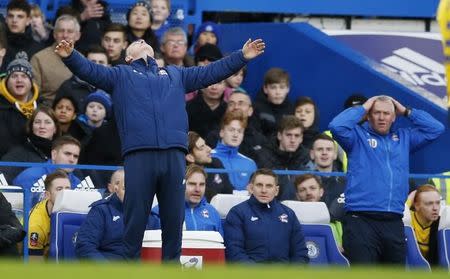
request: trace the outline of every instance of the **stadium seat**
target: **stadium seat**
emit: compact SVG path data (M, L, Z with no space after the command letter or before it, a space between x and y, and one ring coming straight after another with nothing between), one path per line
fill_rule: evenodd
M249 199L249 196L240 195L226 194L216 194L211 200L210 204L215 208L216 208L219 213L221 220L225 219L230 209L236 205Z
M406 261L406 266L409 268L422 268L430 270L430 265L427 260L423 257L421 253L415 236L414 231L411 225L411 216L409 208L406 204L403 216L403 222L405 226L405 233L407 250Z
M305 235L306 244L311 265L336 265L349 266L349 262L342 254L339 250L330 225L330 217L328 209L325 203L321 202L309 202L291 201L288 200L281 202L292 209L295 213L301 224Z
M450 206L446 206L442 211L440 219L439 227L438 232L438 251L439 265L447 269L450 269Z
M75 244L78 230L90 209L89 205L98 200L101 199L101 194L96 191L85 191L63 190L57 196L51 217L51 225L50 248L49 257L57 262L61 260L73 260L76 258L75 253Z

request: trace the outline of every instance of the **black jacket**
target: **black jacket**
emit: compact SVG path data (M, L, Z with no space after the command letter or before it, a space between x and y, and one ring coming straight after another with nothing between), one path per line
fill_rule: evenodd
M216 109L212 111L206 103L203 98L201 92L192 100L188 102L186 106L186 110L188 115L189 126L189 130L197 132L203 139L207 138L209 132L215 130L219 129L221 119L225 113L226 109L226 103L222 100L220 104Z
M1 156L1 161L20 162L31 162L35 163L44 162L48 161L51 157L51 151L52 141L32 134L26 138L26 141L22 144L14 147L7 153L2 157ZM12 180L25 168L13 167L2 167L0 170L5 176L8 182L12 183Z
M4 97L0 95L0 134L1 138L0 151L0 157L4 156L12 147L17 145L21 145L25 142L26 138L26 131L25 126L27 122L27 118L13 105L7 101Z
M11 211L11 206L2 193L0 193L0 256L10 257L14 256L18 256L17 243L21 241L25 237L25 232L22 226L12 210Z
M278 105L273 104L269 102L265 93L261 91L257 96L255 103L255 116L259 121L261 125L261 129L262 133L268 137L268 138L276 134L277 130L277 126L283 116L290 115L294 115L294 105L286 98L282 104Z
M269 144L264 146L260 151L256 153L256 162L259 168L267 168L275 170L307 170L306 166L309 161L309 151L302 145L294 152L280 151L278 140L274 136ZM280 192L277 198L282 200L287 199L295 199L295 189L293 183L296 176L290 175L279 175Z
M207 180L206 183L205 196L208 202L217 194L232 194L234 189L230 182L229 178L227 173L220 173L208 172ZM211 164L205 165L204 168L219 169L224 169L223 165L220 160L216 158L212 158Z
M71 96L76 103L78 108L78 112L84 112L85 104L85 100L88 95L96 90L95 87L73 75L71 78L63 82L56 92L55 100L59 100L62 96Z

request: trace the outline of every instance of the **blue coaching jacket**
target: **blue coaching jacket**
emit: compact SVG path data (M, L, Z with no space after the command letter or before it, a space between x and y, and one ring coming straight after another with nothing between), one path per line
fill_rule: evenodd
M342 112L333 119L329 126L333 136L348 154L348 161L347 184L345 194L345 210L350 211L369 211L388 212L403 214L404 206L409 190L409 153L432 141L444 132L444 126L429 114L422 110L412 109L409 117L414 127L400 128L391 127L391 131L386 135L380 135L372 129L368 122L358 125L358 123L366 113L364 107L350 108Z
M238 51L222 59L205 66L184 68L170 65L160 69L154 59L149 57L146 62L142 59L134 61L129 65L120 65L113 67L107 67L93 63L84 58L81 54L74 50L69 57L62 59L68 68L79 78L111 94L113 99L115 116L122 145L123 156L134 150L145 149L157 149L180 148L187 151L187 142L188 120L185 105L185 93L197 90L218 82L235 73L247 63L242 51Z
M253 172L257 170L256 163L251 159L245 156L238 152L238 147L227 146L221 142L219 142L216 147L216 148L212 150L211 155L214 158L218 158L222 163L225 169L235 171L233 172L227 173L231 183L236 190L246 190L247 185L251 176Z
M235 206L231 209L227 216L224 226L226 253L227 260L238 262L251 262L301 263L308 263L309 259L302 228L295 214L292 210L275 199L268 204L262 204L252 195L250 199Z
M122 260L124 251L123 240L124 225L123 220L123 205L115 193L111 195L111 196L93 203L89 212L84 222L78 232L76 243L76 255L80 258L98 260Z
M215 208L207 202L206 198L204 196L196 207L192 208L188 202L185 202L185 222L186 230L199 231L215 231L219 232L223 236L224 235L221 220L219 214ZM160 223L159 210L159 206L157 206L152 209L152 213L158 220L158 230L161 226Z

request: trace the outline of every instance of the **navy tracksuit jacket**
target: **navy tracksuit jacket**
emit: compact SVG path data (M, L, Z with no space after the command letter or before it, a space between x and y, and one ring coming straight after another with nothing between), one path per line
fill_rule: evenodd
M124 201L125 243L125 258L139 258L144 231L151 208L151 203L155 194L159 200L163 243L162 248L162 260L177 260L181 252L181 236L184 217L184 188L183 181L185 166L184 154L187 150L188 119L185 107L185 93L197 90L218 82L235 73L247 63L241 50L206 66L185 68L174 66L159 68L153 58L135 60L129 65L120 65L113 67L107 67L90 62L74 49L71 55L63 60L67 67L79 78L111 94L113 101L114 112L122 145L122 152L124 156L125 182L127 188Z

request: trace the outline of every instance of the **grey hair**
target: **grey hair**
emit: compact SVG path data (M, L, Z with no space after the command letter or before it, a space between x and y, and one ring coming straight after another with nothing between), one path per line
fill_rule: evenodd
M393 107L393 111L395 111L395 105L391 97L386 95L381 95L377 97L374 103L377 101L391 103Z
M55 30L58 30L59 28L60 22L65 21L71 21L74 23L75 29L76 32L80 32L80 25L78 21L74 16L66 14L64 14L57 18L57 19L55 22Z
M163 45L165 44L167 40L167 36L172 35L182 35L185 42L187 42L187 35L185 31L180 27L171 27L173 28L169 28L164 34L162 38L161 43Z

